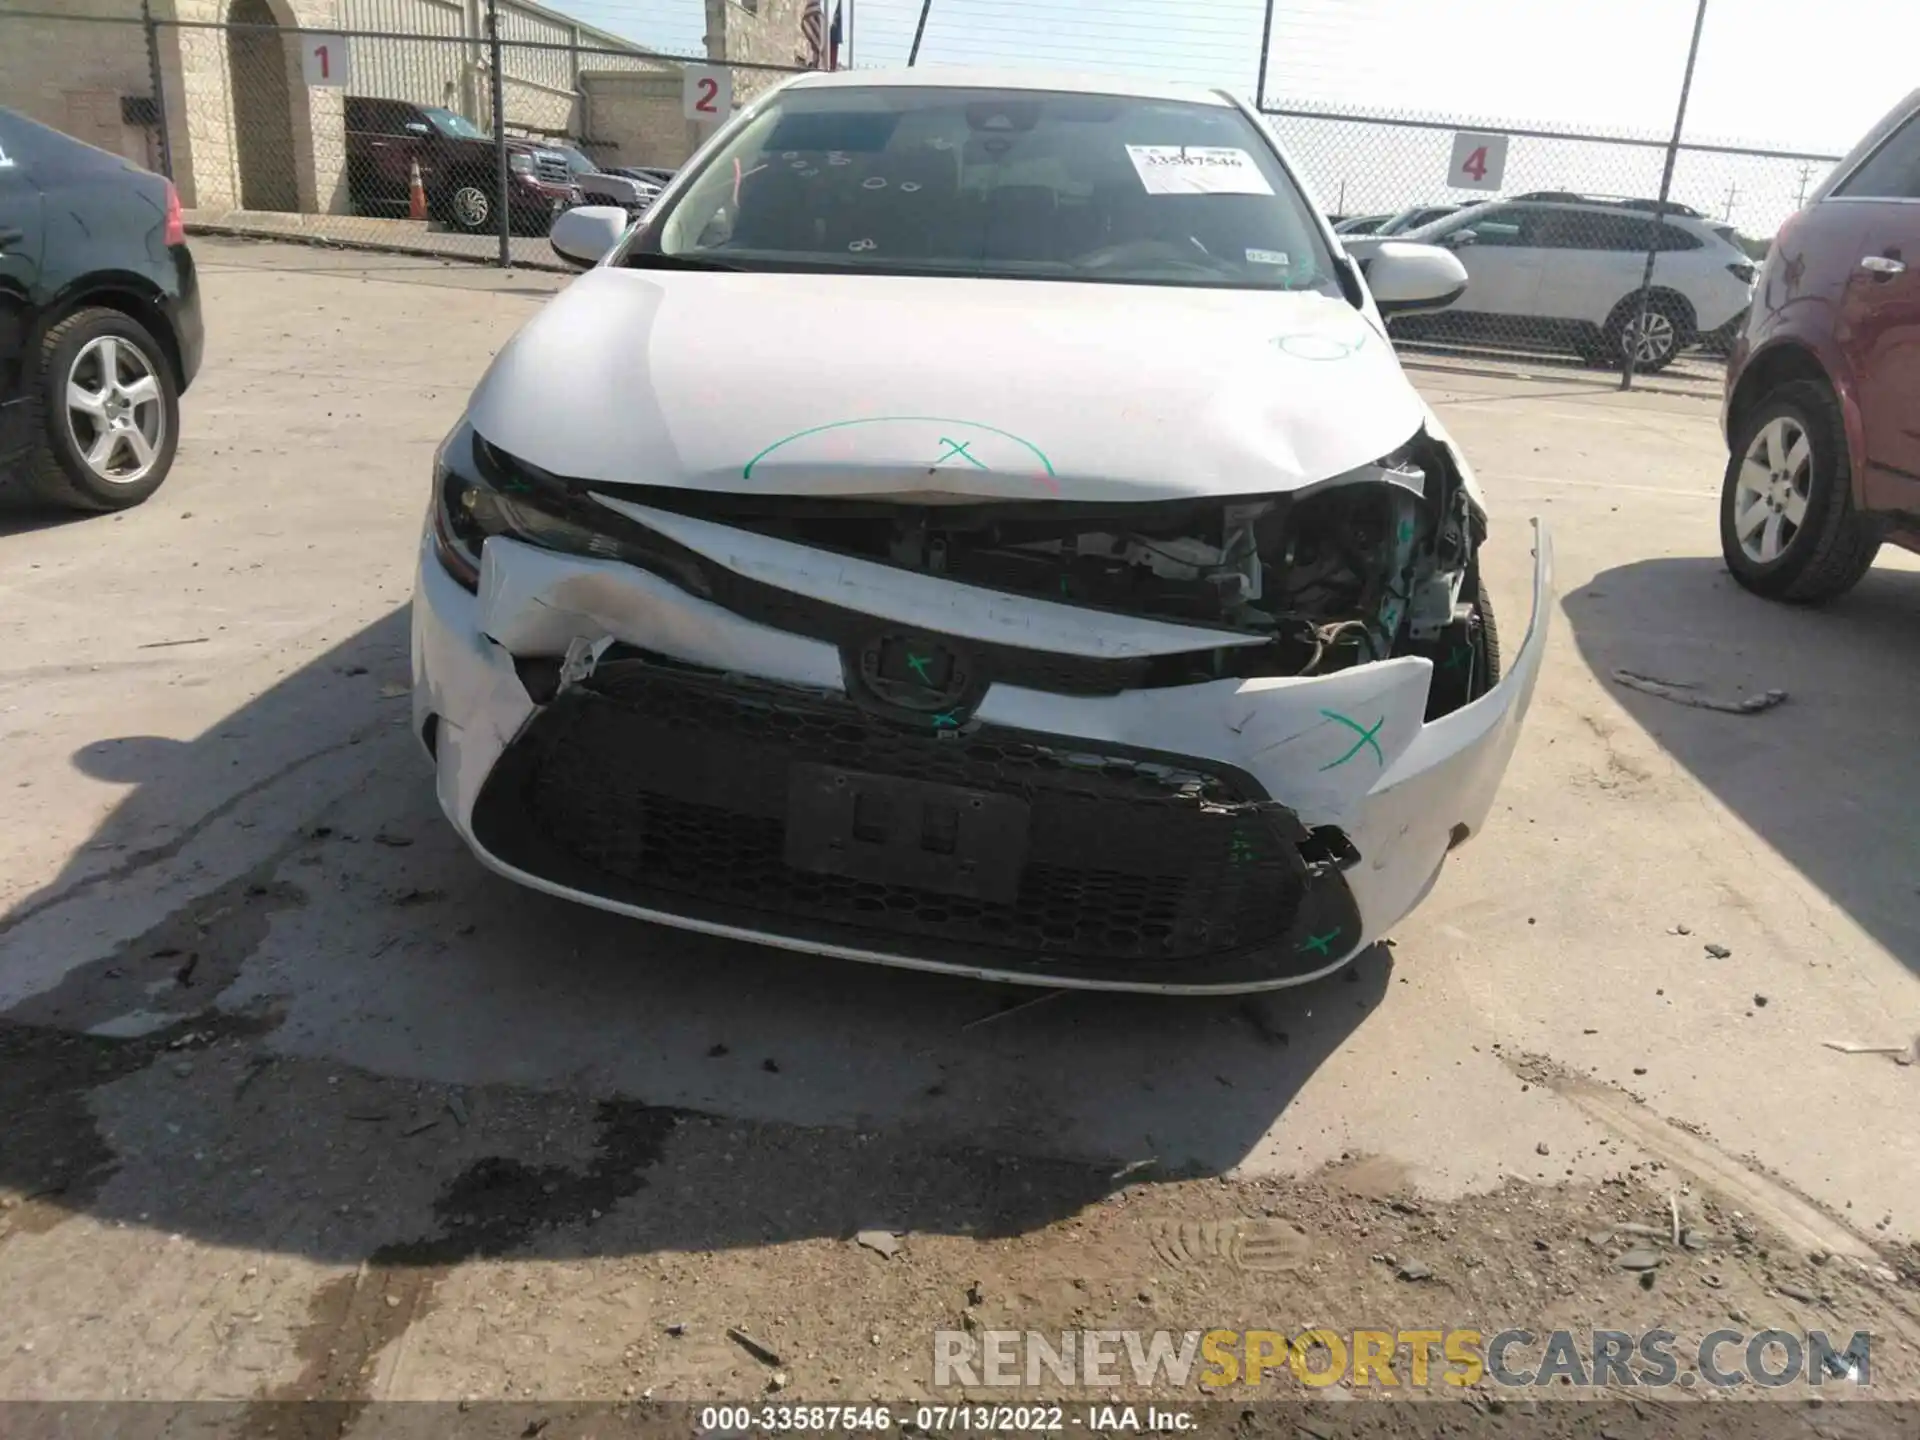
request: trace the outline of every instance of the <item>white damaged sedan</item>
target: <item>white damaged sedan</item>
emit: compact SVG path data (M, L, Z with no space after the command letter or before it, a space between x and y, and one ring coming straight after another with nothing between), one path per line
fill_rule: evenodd
M555 224L554 247L590 268L503 349L438 453L413 609L414 715L445 813L482 862L518 883L635 917L812 953L1044 985L1203 993L1290 986L1338 968L1410 912L1489 810L1537 677L1548 613L1549 546L1536 531L1531 621L1504 655L1477 563L1487 515L1470 467L1398 367L1380 317L1452 301L1466 276L1446 252L1388 243L1361 267L1343 253L1260 119L1226 94L1018 74L918 71L797 76L736 114L635 226L620 211L576 210Z

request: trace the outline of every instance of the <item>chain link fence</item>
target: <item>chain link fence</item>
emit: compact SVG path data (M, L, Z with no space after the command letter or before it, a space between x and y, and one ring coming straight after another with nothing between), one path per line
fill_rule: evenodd
M171 176L191 229L563 269L544 239L557 213L583 203L618 204L637 214L728 111L799 66L797 60L721 62L651 51L519 0L342 0L339 12L354 24L323 30L282 24L267 0L229 0L223 21L156 18L101 0L96 13L0 10L0 102ZM712 119L691 119L687 107L703 98Z
M726 112L805 64L801 0L707 5L709 58L655 51L528 0L337 0L329 30L288 24L290 0L223 0L218 21L151 14L139 0L72 0L61 10L0 9L0 102L172 175L193 229L559 268L544 237L557 213L579 203L621 203L637 214ZM1598 367L1711 381L1747 313L1756 268L1773 233L1830 169L1834 155L1386 110L1268 104L1263 111L1357 258L1396 237L1447 245L1469 271L1468 291L1443 313L1394 319L1396 341L1421 351ZM713 119L689 118L699 95Z
M1444 312L1394 319L1390 329L1404 346L1524 356L1532 363L1560 362L1709 379L1744 324L1757 269L1779 224L1797 209L1839 156L1665 140L1646 135L1603 135L1411 114L1267 107L1268 119L1352 252L1363 258L1388 238L1431 242L1451 249L1469 273L1468 291ZM1675 153L1667 200L1660 199L1670 148Z

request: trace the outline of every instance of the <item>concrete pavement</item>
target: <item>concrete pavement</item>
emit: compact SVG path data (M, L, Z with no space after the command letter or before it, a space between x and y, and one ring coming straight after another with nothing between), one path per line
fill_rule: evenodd
M1495 509L1487 566L1505 633L1524 629L1529 515L1553 526L1562 596L1535 705L1489 826L1455 858L1420 913L1350 975L1248 1004L1066 995L973 1027L1028 993L757 950L631 923L510 888L470 860L436 812L427 766L406 730L406 605L431 453L492 353L566 277L199 240L210 344L172 479L140 511L79 521L5 516L0 686L0 1017L121 1037L201 1014L268 1016L260 1043L292 1062L431 1085L682 1107L715 1115L1105 1166L1141 1161L1246 1176L1297 1176L1357 1155L1442 1200L1519 1180L1589 1182L1656 1159L1712 1182L1809 1245L1854 1249L1920 1234L1920 1135L1909 1125L1920 1069L1826 1048L1825 1040L1901 1043L1920 1031L1920 903L1912 868L1920 783L1910 734L1920 699L1920 565L1890 553L1854 595L1817 614L1766 605L1736 590L1718 562L1714 515L1723 455L1711 402L1677 395L1617 395L1603 384L1420 372L1416 378L1475 462ZM282 1235L271 1215L233 1223L155 1204L153 1221L197 1244L341 1260L352 1246ZM1757 717L1686 710L1611 683L1617 666L1726 692L1784 687L1790 702ZM0 1153L0 1186L32 1184Z

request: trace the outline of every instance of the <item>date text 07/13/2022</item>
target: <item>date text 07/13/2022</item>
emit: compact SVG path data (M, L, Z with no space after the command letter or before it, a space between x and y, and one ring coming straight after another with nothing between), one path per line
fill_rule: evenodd
M721 1405L704 1407L700 1413L698 1434L709 1437L744 1436L758 1433L851 1432L864 1431L883 1433L898 1428L936 1434L965 1433L989 1434L1062 1432L1081 1429L1102 1433L1129 1432L1179 1434L1194 1431L1198 1422L1193 1411L1152 1405L1101 1404L1070 1406L1043 1403L1018 1405L936 1404L897 1407L881 1404L853 1406L819 1405Z

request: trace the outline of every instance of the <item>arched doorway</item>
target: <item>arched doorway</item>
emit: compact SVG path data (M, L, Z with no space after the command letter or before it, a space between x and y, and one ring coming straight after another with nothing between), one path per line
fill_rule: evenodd
M228 13L228 53L241 205L249 210L298 211L299 207L289 71L292 55L268 0L232 0Z

